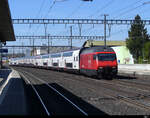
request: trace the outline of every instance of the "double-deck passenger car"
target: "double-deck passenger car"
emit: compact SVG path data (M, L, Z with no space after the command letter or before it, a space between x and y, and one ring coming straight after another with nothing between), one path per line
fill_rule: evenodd
M89 47L71 50L55 53L48 54L44 55L34 56L25 58L19 58L11 59L10 61L10 65L20 65L36 67L43 68L51 69L68 71L72 71L84 74L90 76L95 76L99 78L105 77L105 78L109 77L110 78L117 75L118 68L117 67L117 63L116 54L112 48L108 47L101 46L98 46L94 47Z

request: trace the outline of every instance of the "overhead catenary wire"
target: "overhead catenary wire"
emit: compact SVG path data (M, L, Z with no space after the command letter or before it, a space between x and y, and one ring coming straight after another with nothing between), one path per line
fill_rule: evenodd
M52 4L51 5L48 10L47 14L45 14L44 18L46 18L49 14L56 3L60 2L64 2L69 0L53 0Z
M71 17L76 13L77 13L78 10L83 6L84 2L81 2L69 15L65 18ZM58 34L63 33L65 31L61 32L58 32ZM67 26L65 23L65 28L66 30ZM75 26L74 24L73 26ZM81 28L81 27L80 26L80 28Z
M139 3L144 0L139 0L137 1L132 3L128 5L127 6L117 10L112 13L112 14L117 13L119 13L125 10L127 10L127 9L132 7L138 3ZM118 15L113 18L116 18L118 16L120 15Z
M43 0L41 4L40 8L35 17L35 19L36 17L37 19L40 14L45 2L45 0ZM32 25L33 24L29 24L29 29L31 29Z
M72 17L75 13L76 15L77 11L81 10L80 9L84 4L84 2L81 2L69 15L65 18Z
M122 16L123 16L128 13L130 12L134 12L133 11L146 5L147 5L145 2L133 8L131 8L121 13L114 18L116 18Z
M56 0L54 0L52 3L52 4L49 8L47 13L45 14L44 18L46 18L50 13L52 9L56 3Z
M35 17L35 18L39 18L38 17L40 14L42 9L43 9L45 2L45 0L43 0L39 9ZM30 33L32 26L32 24L29 24L29 26L28 35ZM31 44L31 43L30 42L30 44Z
M45 2L45 0L43 0L39 10L36 15L35 18L39 18L38 17L40 14L42 9L43 9Z
M139 0L129 5L128 6L118 10L118 12L125 11L114 17L115 18L125 15L125 14L133 11L149 3L145 2L133 8L132 9L131 7L136 4L141 2L142 1L144 0ZM125 32L125 29L122 29L117 32L111 34L111 36L117 35L121 33ZM125 8L129 8L131 9L128 9ZM124 9L125 9L127 10L124 11Z
M100 12L101 12L108 7L113 3L114 3L115 0L111 0L109 1L103 6L95 12L87 17L91 17L90 18L96 15ZM93 26L89 28L84 30L85 31L83 32L88 31L94 28ZM98 18L100 15L99 13Z
M84 4L84 2L81 2L68 16L65 18L71 17L79 11ZM82 25L80 24L78 24L79 30L79 35L81 35ZM65 25L65 30L67 27L67 25ZM59 32L58 34L62 33L63 32ZM75 25L73 25L71 26L75 27ZM74 28L74 29L75 29L76 28Z
M46 18L51 11L54 6L56 2L56 0L54 0L50 6L47 13L46 12L45 16L42 17L45 18ZM41 25L38 25L35 31L38 32L39 29Z
M130 12L132 12L137 9L143 6L143 4L138 6L137 6L126 11L122 13L121 13L118 15L119 17L124 15Z
M105 5L101 7L96 11L87 17L91 17L90 18L96 15L100 12L101 12L112 4L115 0L109 0Z
M55 0L54 0L50 6L48 10L48 11L43 18L46 18L51 11L54 6L56 2Z
M143 4L140 9L140 11L137 14L142 14L142 16L144 16L144 14L143 13L145 13L150 10L149 9L148 10L146 10L142 8L146 8L142 6L144 6L150 4L150 2L144 2L144 3L142 3ZM130 19L134 17L129 14L127 15L128 16L127 19ZM133 14L137 15L133 12ZM141 10L143 11L141 12ZM143 9L143 10L142 9ZM146 19L146 18L145 19ZM149 18L148 19L149 19Z
M53 0L53 1L48 10L48 11L43 18L47 18L49 15L51 11L56 3L56 2L60 2L69 1L67 0ZM36 30L36 32L39 30L40 26L39 24Z
M52 4L52 6L49 9L48 11L51 11L51 10L54 7L55 3ZM141 5L140 6L137 6L131 9L137 9L137 8L141 7ZM137 2L143 1L142 0L138 0ZM142 6L145 5L143 2ZM67 0L62 0L62 1L67 1ZM31 30L31 25L29 26ZM128 11L131 10L130 8ZM72 12L73 13L73 12L76 13L75 11ZM55 0L55 2L58 0ZM40 9L39 9L40 12ZM48 13L49 14L49 12ZM61 0L60 0L61 1ZM127 11L126 11L127 12ZM123 14L124 15L124 14ZM48 16L48 15L47 16ZM36 30L37 30L37 29ZM90 29L89 30L90 30Z

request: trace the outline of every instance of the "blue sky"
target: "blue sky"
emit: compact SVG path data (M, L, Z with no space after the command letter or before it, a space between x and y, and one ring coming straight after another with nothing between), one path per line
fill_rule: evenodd
M54 0L9 0L9 4L11 12L12 18L81 18L85 19L88 18L92 18L103 19L103 14L109 14L108 19L134 19L134 17L138 14L140 15L142 19L150 19L149 11L150 7L150 0L93 0L93 2L84 2L80 0L65 0L62 2L55 2L55 4L53 4ZM44 35L44 26L42 25L14 25L15 34L18 35ZM130 27L131 26L123 25L113 25L111 28L111 37L106 40L125 40L125 39L128 35L128 31ZM69 26L71 25L64 26L66 25L53 25L49 24L47 27L47 33L53 35L70 35L70 31ZM102 36L104 31L104 26L102 25L95 25L94 27L91 25L83 25L82 28L82 35L97 35ZM8 45L22 45L22 41L25 46L30 44L29 40L18 40L15 42L9 42ZM68 40L53 40L53 45L68 45ZM76 46L81 47L85 40L74 40L73 42L73 46ZM77 35L79 34L78 29L78 25L73 25L73 35ZM38 45L47 44L47 40L36 40L36 45ZM149 32L149 26L145 26L148 28L148 34ZM143 3L148 3L144 5L143 4ZM108 35L108 31L107 29L107 33ZM57 0L60 1L62 0Z

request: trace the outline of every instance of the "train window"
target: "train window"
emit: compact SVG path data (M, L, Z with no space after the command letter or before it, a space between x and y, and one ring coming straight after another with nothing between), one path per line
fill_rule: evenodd
M52 53L51 58L56 58L61 57L61 54L53 54Z
M53 63L53 66L58 66L58 63Z
M45 66L49 65L45 62L42 64Z
M73 52L67 52L63 53L63 56L66 57L72 56Z
M42 58L44 59L45 58L49 58L49 55L43 55Z
M107 54L108 53L104 54L98 54L98 60L103 61L112 61L116 60L116 54L109 54L111 53Z
M96 55L93 55L93 60L96 60Z
M66 63L66 67L68 67L72 68L73 66L73 64L71 63Z
M78 61L78 55L76 58L76 61Z

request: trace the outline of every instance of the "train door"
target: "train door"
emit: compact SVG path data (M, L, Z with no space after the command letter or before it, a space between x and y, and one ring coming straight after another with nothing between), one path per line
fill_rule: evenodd
M61 52L61 56L59 60L59 66L60 68L64 68L64 65L62 53Z
M75 51L73 55L73 69L79 69L79 51Z
M86 61L88 61L87 65L88 69L92 69L92 55L89 54L88 56L88 60Z
M66 56L65 58L64 53L62 53L62 67L65 68L66 68Z
M52 66L51 65L51 55L49 55L48 60L48 67Z

